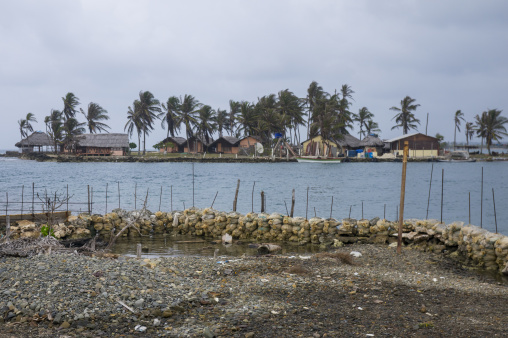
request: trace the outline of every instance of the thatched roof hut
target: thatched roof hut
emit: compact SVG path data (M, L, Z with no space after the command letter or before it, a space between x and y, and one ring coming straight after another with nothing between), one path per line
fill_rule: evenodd
M217 152L218 153L230 153L234 154L238 153L238 145L240 141L241 140L237 138L232 136L223 136L221 137L220 137L209 145L209 148L213 151Z
M104 134L84 134L77 137L77 143L78 147L85 147L108 148L129 148L129 140L127 134L115 133L106 133Z
M160 148L159 150L160 152L177 153L183 153L184 151L184 147L187 142L188 141L184 138L180 137L171 137L171 136L166 138L161 142L166 145L171 142L172 146L165 146Z
M107 133L105 134L85 134L81 135L76 138L77 143L76 146L76 153L84 155L124 155L129 148L129 140L127 134L115 133Z
M385 144L383 140L382 140L376 136L372 135L369 135L359 142L362 147L384 147Z
M362 146L359 139L349 134L345 134L347 135L343 135L343 137L339 139L336 139L335 142L336 143L341 147L345 149L353 149L358 148Z
M30 152L34 151L34 147L38 147L38 151L41 151L41 147L50 147L54 146L50 136L43 132L37 131L19 142L15 144L16 147L21 148L22 152Z

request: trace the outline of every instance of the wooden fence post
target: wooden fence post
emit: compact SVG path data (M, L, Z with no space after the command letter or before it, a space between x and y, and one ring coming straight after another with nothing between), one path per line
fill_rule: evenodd
M404 213L405 188L406 178L407 161L408 153L408 141L405 141L404 144L403 165L401 181L401 189L400 204L399 225L398 230L397 253L399 254L401 253L402 241L402 229Z
M235 195L233 206L233 211L236 212L237 206L237 202L239 190L240 184L240 179L238 179Z

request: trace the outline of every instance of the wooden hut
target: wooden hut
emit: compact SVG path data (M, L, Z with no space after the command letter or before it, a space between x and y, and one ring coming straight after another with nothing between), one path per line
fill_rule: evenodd
M370 156L375 157L384 155L383 154L383 149L385 145L385 142L378 137L377 136L377 135L373 134L369 135L359 142L360 146L364 148L364 153L367 154L373 154L368 156Z
M359 139L349 134L344 134L341 138L336 140L337 145L339 146L339 150L340 154L344 154L344 156L350 156L352 151L362 148L361 144Z
M168 137L162 141L162 143L166 144L170 143L173 145L171 146L162 147L158 150L161 152L167 151L165 152L169 153L182 153L184 152L185 144L187 140L181 137Z
M251 155L255 154L255 147L257 143L261 143L262 145L262 141L261 137L257 136L247 136L239 140L239 152L244 155Z
M115 133L108 133L104 134L84 134L77 137L76 144L76 154L84 156L121 156L126 154L129 149L129 140L127 134Z
M210 151L218 153L229 154L237 154L239 150L239 145L240 141L238 138L231 136L224 136L220 137L209 145Z
M439 152L439 141L437 138L420 133L416 133L408 134L400 136L396 138L384 141L388 150L396 155L402 155L405 141L408 141L409 147L409 156L417 158L420 157L433 157L438 156Z
M24 139L14 145L20 149L22 153L27 153L36 151L37 152L45 152L54 150L54 144L50 136L43 132L36 131Z
M203 153L208 148L209 144L205 140L198 136L194 136L187 139L185 144L184 145L184 152L189 153Z

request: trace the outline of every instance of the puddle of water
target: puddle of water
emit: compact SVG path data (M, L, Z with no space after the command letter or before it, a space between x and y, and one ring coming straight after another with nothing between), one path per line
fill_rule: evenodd
M120 240L116 242L112 251L114 253L131 257L135 257L138 243L142 243L142 258L172 257L179 256L198 256L213 257L216 249L218 249L217 256L230 256L237 257L244 254L251 256L257 254L257 248L249 248L249 242L241 242L230 245L217 244L208 239L204 239L188 236L176 235L178 236L159 236L136 238L128 238ZM287 255L306 255L326 251L326 249L320 249L318 245L314 245L310 244L301 246L302 245L283 243L284 244L277 243L282 249L279 253Z

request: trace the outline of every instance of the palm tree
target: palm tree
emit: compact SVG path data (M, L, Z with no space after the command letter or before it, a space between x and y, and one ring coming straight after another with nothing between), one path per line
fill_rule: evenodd
M168 138L170 133L173 138L176 132L180 130L180 125L178 122L178 112L180 108L180 102L179 98L175 96L172 96L168 99L166 104L162 103L162 107L165 112L161 120L161 125L164 130L166 124L168 128L167 130L167 134L166 138Z
M489 155L491 155L491 151L490 148L493 141L497 141L501 140L504 136L508 136L506 128L504 125L508 123L508 119L499 115L501 115L502 111L497 109L490 109L485 112L481 115L485 115L485 137Z
M33 132L33 127L30 122L37 122L37 121L33 113L28 113L25 118L26 119L20 119L18 122L22 139L28 136L28 132Z
M378 123L377 123L372 120L367 120L364 126L365 126L365 133L366 135L370 135L372 133L376 133L381 131L379 128Z
M292 92L287 89L279 92L278 97L277 108L281 117L282 126L285 134L285 129L288 129L290 134L289 139L292 140L292 132L294 129L294 142L299 144L298 130L300 125L304 125L304 118L303 103L301 99L299 98Z
M46 129L49 135L52 140L54 145L54 150L56 154L58 151L58 144L62 142L63 136L62 111L51 109L50 115L46 116L44 121L46 125Z
M147 154L146 153L146 136L150 131L154 129L153 123L155 119L159 118L162 113L159 100L155 99L154 95L148 91L140 91L139 96L139 100L136 100L134 106L138 111L140 118L142 122L143 142L143 155Z
M67 93L65 97L62 97L63 103L64 103L64 107L62 111L64 116L65 121L66 120L75 116L77 112L77 107L79 104L79 98L76 97L73 93L69 92L70 93Z
M474 134L474 124L471 122L466 122L465 126L466 144L469 145L469 140L471 140Z
M475 128L477 136L478 137L480 137L481 141L481 148L480 153L484 154L483 153L483 145L484 139L486 135L486 112L482 112L481 116L477 114L475 117Z
M72 149L75 150L76 140L77 142L77 136L82 134L86 132L86 129L83 127L87 124L84 122L78 122L78 120L72 117L64 121L63 125L64 137L63 142L66 148L70 150Z
M256 124L258 121L255 113L254 106L250 103L246 101L242 101L240 104L239 115L237 118L239 125L239 131L243 131L243 134L246 136L254 135L254 131L256 128Z
M235 129L238 113L239 115L240 107L240 102L235 101L230 99L229 104L230 108L229 115L228 123L229 125L229 129L230 135L232 135L236 132Z
M128 135L131 137L135 129L138 137L138 156L140 156L140 148L141 144L140 140L141 136L141 132L143 128L143 122L139 113L139 108L138 110L136 106L138 105L137 100L134 103L134 110L132 107L128 106L127 119L128 121L124 127L124 131L127 130Z
M22 119L18 120L18 123L21 136L21 139L23 139L27 137L26 127L27 123L26 119Z
M205 140L207 146L210 141L212 135L217 128L215 112L209 105L203 105L198 112L198 122L196 126L196 134L200 136L204 142Z
M219 107L216 112L216 119L215 119L217 126L217 130L219 133L219 137L223 137L223 130L224 130L228 131L230 126L228 118L228 114L226 110L221 110Z
M81 113L85 116L86 121L86 125L88 126L90 133L94 133L98 132L105 131L110 128L107 124L100 122L101 121L110 119L106 110L96 103L90 102L88 106L87 114L82 110L84 109L80 109Z
M456 148L456 135L457 129L460 133L460 129L461 121L465 121L464 116L464 114L460 111L462 110L457 110L454 116L455 129L454 132L454 151Z
M360 141L362 138L363 133L364 135L363 127L366 126L367 122L372 120L372 119L374 115L366 108L368 107L363 107L359 110L358 114L353 114L353 120L358 122L359 123L360 131L359 130Z
M181 100L181 104L177 113L178 119L178 124L183 123L186 129L186 139L193 137L193 128L197 123L196 116L197 110L201 105L197 99L191 95L185 94L183 100Z
M415 117L414 113L420 104L415 104L416 100L410 97L411 96L406 96L401 102L401 108L393 106L389 109L400 112L392 118L397 123L392 129L392 130L396 128L403 127L403 135L407 134L410 129L417 129L416 124L420 124L420 120Z
M316 81L312 81L307 90L307 93L306 102L308 106L307 132L307 138L310 138L310 125L311 125L314 112L314 108L316 101L321 99L323 97L324 93L323 89Z

